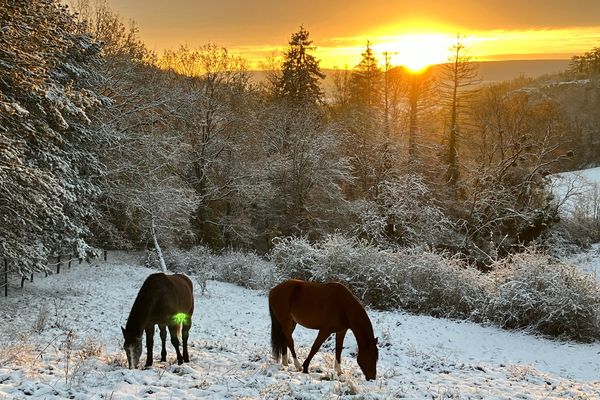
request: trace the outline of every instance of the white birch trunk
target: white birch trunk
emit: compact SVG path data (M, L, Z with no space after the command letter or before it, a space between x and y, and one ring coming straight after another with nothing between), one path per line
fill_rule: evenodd
M167 269L163 254L160 246L158 242L155 225L155 220L153 215L151 223L151 231L155 249L161 268L161 269L163 273L168 273Z

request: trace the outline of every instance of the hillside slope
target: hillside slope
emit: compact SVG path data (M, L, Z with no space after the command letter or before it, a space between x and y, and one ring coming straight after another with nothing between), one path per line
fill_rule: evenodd
M522 333L513 333L473 324L395 312L369 312L381 345L377 381L366 382L355 361L356 344L351 333L347 336L342 362L345 375L340 378L332 376L333 342L329 340L315 358L308 375L286 370L270 362L269 338L270 325L265 294L218 282L209 282L207 294L203 295L196 289L196 312L191 333L191 363L181 366L155 361L154 366L146 370L126 370L120 328L125 322L138 289L148 274L155 272L123 260L88 266L77 266L60 274L38 279L23 290L11 287L11 297L0 301L0 398L86 399L197 398L288 398L308 399L329 398L383 398L562 399L566 398L597 399L600 392L600 344L579 344L551 341ZM294 335L301 361L306 355L317 332L298 327ZM168 361L174 362L174 352L169 344ZM155 353L159 345L156 334Z

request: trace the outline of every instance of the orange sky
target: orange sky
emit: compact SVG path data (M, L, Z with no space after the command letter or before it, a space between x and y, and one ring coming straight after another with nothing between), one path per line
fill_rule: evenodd
M302 24L311 33L323 68L353 66L357 63L368 38L378 53L388 51L394 53L393 63L399 64L418 57L440 62L446 58L446 49L460 32L464 37L470 54L479 60L510 59L568 58L600 45L600 0L396 0L392 1L370 0L273 1L269 0L108 0L111 7L127 19L133 18L140 27L141 36L149 48L158 52L184 44L194 47L210 42L226 47L234 54L242 55L250 61L252 67L257 67L260 60L274 53L280 53L292 33Z

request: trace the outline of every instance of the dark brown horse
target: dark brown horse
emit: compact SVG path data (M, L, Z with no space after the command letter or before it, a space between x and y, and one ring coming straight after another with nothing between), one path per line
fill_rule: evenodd
M188 346L189 331L191 327L194 307L193 285L189 278L182 274L168 275L157 273L149 276L145 281L140 289L132 308L125 328L121 327L124 338L124 349L127 356L129 369L137 368L142 351L142 334L146 332L147 357L145 367L151 366L153 361L152 356L154 332L156 323L159 327L162 345L161 361L166 361L166 330L168 326L172 344L176 351L178 364L189 361ZM183 344L183 355L180 351L178 333L180 328Z
M331 334L336 333L336 350L334 367L338 375L342 374L340 366L344 338L348 329L352 330L358 345L358 352L357 361L367 380L376 379L376 365L378 357L377 340L374 336L372 325L364 308L350 290L340 283L324 283L306 282L299 280L289 280L274 287L269 293L269 308L272 322L271 339L273 355L276 361L282 360L282 365L287 366L287 349L289 348L298 371L308 372L309 363L322 344ZM292 337L296 324L319 331L308 356L301 366L297 358Z

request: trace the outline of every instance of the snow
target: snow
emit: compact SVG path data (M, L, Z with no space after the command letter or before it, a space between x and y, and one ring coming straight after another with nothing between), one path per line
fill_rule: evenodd
M48 278L37 277L34 283L27 283L23 290L11 286L10 297L0 299L0 399L96 399L189 398L292 399L348 398L367 399L399 398L530 399L600 399L600 343L588 344L554 341L520 332L510 332L475 324L395 312L368 311L381 346L377 381L366 382L355 361L356 344L352 335L347 335L341 363L345 373L340 377L333 375L333 340L328 340L313 360L310 374L302 374L273 364L270 358L270 321L265 293L209 280L207 294L200 295L200 285L196 284L196 307L190 339L190 363L177 367L172 346L168 344L167 364L155 360L152 368L144 370L127 370L119 326L124 325L138 289L145 278L155 271L135 265L135 257L109 253L109 261L74 266ZM294 335L301 362L308 352L317 332L298 327ZM160 342L156 334L154 355L159 354ZM588 263L597 263L600 258L591 255Z
M551 176L552 185L551 190L557 200L561 202L565 200L565 196L571 196L566 199L562 211L571 212L575 209L577 204L583 202L590 202L598 195L597 191L600 186L600 167L581 170L559 173Z
M570 262L575 265L576 265L583 271L595 278L600 282L600 242L592 245L590 250L584 253L578 254L571 258Z

